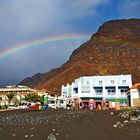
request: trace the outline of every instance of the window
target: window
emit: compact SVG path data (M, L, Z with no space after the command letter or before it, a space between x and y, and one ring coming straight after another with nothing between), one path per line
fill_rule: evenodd
M95 92L98 93L102 93L102 89L96 89Z
M115 92L115 89L108 89L109 94L111 92Z
M102 89L96 89L95 91L96 95L102 95L103 93Z
M95 93L97 95L102 95L103 93L103 88L101 87L94 87Z
M126 93L127 91L127 89L121 89L121 91L120 89L121 93Z
M102 85L102 81L99 81L99 85Z
M119 88L118 86L120 93L120 95L126 95L129 88L128 86L120 86Z
M74 93L78 93L78 88L74 88L73 91L74 89Z
M67 93L65 90L63 93L63 97L65 97Z
M110 95L115 95L116 94L116 90L115 87L106 87L107 94Z
M115 95L115 89L109 89L107 90L108 94L109 95Z
M121 94L122 95L126 95L127 89L122 89L120 90Z
M114 84L114 80L111 80L110 82L113 86Z
M126 80L122 80L122 83L125 84L126 82Z

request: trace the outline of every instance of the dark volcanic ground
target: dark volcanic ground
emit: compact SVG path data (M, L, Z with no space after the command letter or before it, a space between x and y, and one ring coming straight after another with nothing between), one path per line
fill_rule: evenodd
M124 120L128 120L129 121L128 119L124 119L120 117L116 114L120 113L117 111L111 112L113 111L99 111L77 110L53 110L35 111L22 110L18 110L14 111L0 112L0 140L93 140L139 140L140 138L140 122L132 123L133 122L128 122L123 126L121 128L112 126L118 121L123 122Z

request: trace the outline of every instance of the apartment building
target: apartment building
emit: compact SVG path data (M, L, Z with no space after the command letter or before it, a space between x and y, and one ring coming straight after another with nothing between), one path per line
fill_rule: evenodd
M101 101L110 102L108 101L115 102L120 102L121 105L127 105L128 100L127 99L127 93L128 89L132 86L132 79L131 75L111 75L109 76L84 76L74 80L71 84L67 84L66 86L62 85L61 92L61 96L65 98L70 98L74 99L74 100L79 98L87 101L91 99L94 99L95 102L103 102Z

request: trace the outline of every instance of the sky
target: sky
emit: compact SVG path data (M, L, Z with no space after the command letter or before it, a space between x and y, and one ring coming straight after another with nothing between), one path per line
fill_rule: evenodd
M50 71L52 69L60 66L68 60L70 56L74 49L78 48L81 44L89 40L92 34L94 34L102 24L106 21L116 19L140 18L140 0L0 0L0 86L13 85L18 83L25 78L32 76L37 73L42 73ZM52 41L42 41L42 43L36 43L32 44L33 41L41 40L44 38L52 38ZM6 54L7 50L13 49L11 48L19 48L15 51L12 51ZM24 44L30 44L29 47L24 47L23 48ZM80 36L84 36L81 38ZM60 38L59 40L56 38ZM77 38L74 37L77 36Z

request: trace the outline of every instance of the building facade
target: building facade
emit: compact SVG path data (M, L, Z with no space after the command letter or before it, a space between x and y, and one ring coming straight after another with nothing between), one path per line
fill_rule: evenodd
M11 100L9 104L9 102L7 94L14 94L14 98L12 99L16 99L20 102L25 96L26 95L30 93L32 93L37 92L35 90L25 86L19 86L21 85L17 86L9 86L0 88L0 106L9 105L14 105L14 100Z
M128 94L128 97L129 105L132 106L140 106L140 83L137 83L133 85L128 92L127 96Z
M112 102L118 101L119 102L122 104L127 104L127 93L128 89L132 86L132 80L131 75L115 75L111 76L86 76L73 80L75 81L71 83L73 84L67 84L65 87L63 84L61 91L61 96L65 98L70 98L75 99L79 98L83 100L86 100L93 99L98 102L104 100L107 102L111 101Z

